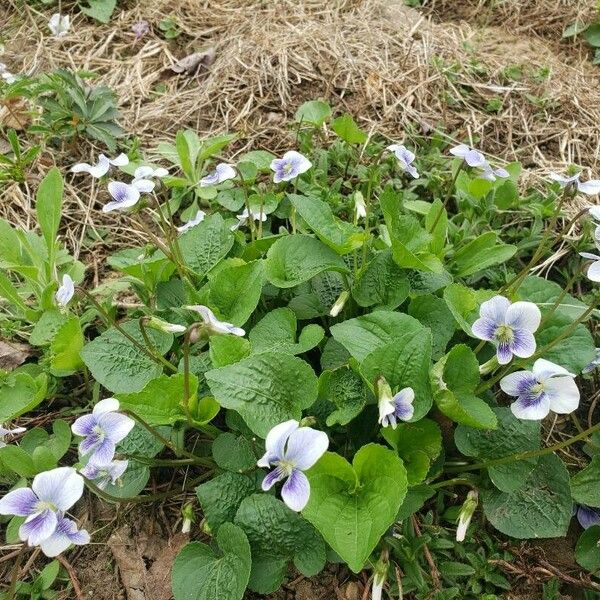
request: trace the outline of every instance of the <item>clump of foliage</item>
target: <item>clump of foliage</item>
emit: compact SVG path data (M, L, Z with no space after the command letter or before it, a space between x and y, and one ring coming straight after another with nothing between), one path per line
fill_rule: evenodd
M386 588L393 595L409 592L420 598L498 598L509 585L489 558L508 559L484 530L484 523L515 539L565 536L576 504L584 530L576 550L580 565L597 574L600 531L600 421L579 424L580 387L599 362L589 322L596 316L594 294L575 251L556 274L557 283L530 273L560 244L585 251L584 241L563 237L574 221L561 226L563 204L577 194L598 194L600 181L582 181L579 172L556 176L543 192L531 190L522 198L518 183L521 165L493 166L480 152L463 144L449 149L439 136L413 150L367 134L348 113L334 117L328 104L316 100L302 105L296 114L297 148L279 158L264 150L246 152L227 162L221 158L235 135L201 140L194 131L180 131L172 144L159 144L153 157L169 162L169 169L101 155L95 165L77 164L72 171L105 180L110 169L120 168L132 177L109 180L105 208L127 221L129 212L148 211L160 230L148 230L148 245L114 252L108 262L138 299L137 307L119 311L112 301L115 288L87 289L82 266L56 241L62 210L62 175L54 168L38 190L37 212L41 235L16 230L2 221L2 308L22 324L40 358L1 375L0 422L10 422L40 406L57 391L83 382L83 397L47 430L3 430L9 444L0 449L0 476L10 490L0 502L0 513L8 516L7 541L38 545L51 557L90 536L65 514L86 490L108 502L151 501L181 492L144 493L152 471L170 479L184 473L183 488L196 490L197 503L182 507L183 529L205 539L188 543L173 562L173 597L241 600L247 588L264 595L281 587L291 566L310 578L331 562L344 562L354 573L370 568L374 597ZM564 438L552 445L542 433L544 421L556 415L565 415ZM587 454L581 469L567 468L560 451L580 442ZM585 253L591 281L600 280L600 257ZM78 457L66 460L73 434L78 444ZM572 294L577 281L584 295Z

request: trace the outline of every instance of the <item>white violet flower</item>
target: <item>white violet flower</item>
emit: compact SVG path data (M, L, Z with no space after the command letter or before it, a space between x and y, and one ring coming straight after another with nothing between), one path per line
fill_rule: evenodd
M127 155L122 153L113 159L108 158L104 154L100 154L97 162L93 165L86 163L76 163L71 169L71 173L80 173L84 172L89 174L95 178L99 178L107 174L111 166L126 166L129 162Z
M64 37L68 32L70 28L70 17L67 15L62 15L58 13L53 14L48 22L48 26L54 37L59 38Z

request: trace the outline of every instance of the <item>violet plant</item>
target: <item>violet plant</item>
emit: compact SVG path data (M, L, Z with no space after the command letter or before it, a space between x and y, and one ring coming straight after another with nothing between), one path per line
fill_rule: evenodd
M54 169L43 180L36 207L41 234L18 232L2 221L12 245L2 257L2 294L19 317L30 321L30 342L40 348L46 372L17 368L0 383L0 422L12 424L1 430L0 473L6 489L0 507L24 552L37 545L50 557L95 537L95 523L80 523L71 509L85 491L109 503L148 502L160 498L180 499L184 530L193 538L173 562L173 597L241 600L247 588L264 595L283 585L291 562L306 577L318 574L333 555L355 573L369 569L374 596L411 589L423 597L435 587L420 528L432 510L459 545L475 543L483 525L517 539L565 536L574 512L586 528L577 559L587 568L598 539L600 423L585 394L599 360L592 326L596 316L595 264L583 275L595 212L580 211L581 237L564 236L574 222L561 226L565 203L581 192L590 201L593 184L550 177L541 205L548 225L531 246L503 242L498 210L520 212L517 163L495 168L483 153L466 144L443 148L443 186L431 173L430 158L417 143L367 135L348 114L334 118L327 104L315 100L299 108L297 146L278 157L266 151L230 152L231 135L202 140L192 131L179 132L174 144L159 144L147 164L100 157L97 164L75 165L72 178L85 171L97 179L104 210L125 226L143 210L157 226L147 230L147 245L115 252L108 262L138 301L128 309L93 288L56 239L62 210L62 176ZM51 434L19 430L20 417L35 410L58 387L78 380L86 391L72 401L73 414ZM564 263L578 265L566 282L559 270L541 278L537 268L559 246L570 248ZM159 494L144 491L152 473L182 483ZM579 470L564 461L564 449L579 444L588 454ZM35 254L36 276L21 263L33 240L44 245L44 258ZM6 401L15 385L23 390L17 401ZM561 424L560 441L551 436L554 421ZM23 469L10 459L17 456L31 468Z

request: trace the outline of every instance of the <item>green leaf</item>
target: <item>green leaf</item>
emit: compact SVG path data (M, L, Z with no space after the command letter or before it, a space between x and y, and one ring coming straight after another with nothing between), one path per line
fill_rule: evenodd
M88 7L80 5L80 10L88 16L102 23L108 23L113 13L116 6L116 0L87 0L89 6Z
M494 232L486 232L468 243L457 250L454 256L453 261L456 273L460 277L466 277L493 265L503 263L510 259L516 252L518 247L511 245L497 243L497 234Z
M317 396L317 379L311 367L301 359L282 353L266 352L261 354L253 355L235 364L206 372L205 376L212 393L221 406L238 411L254 433L264 438L270 429L281 422L291 419L301 420L302 410L312 405Z
M263 493L253 495L243 500L236 514L235 523L241 527L248 537L252 552L253 572L261 568L262 562L283 561L284 565L293 560L297 569L305 576L312 577L321 571L325 565L326 557L326 549L322 538L312 526L296 513L290 510L284 503L272 496ZM253 582L257 579L255 575L251 575L250 586L254 591L265 594L280 588L286 569L280 569L281 579L271 581L270 589L257 589Z
M43 312L40 318L34 326L29 338L29 344L36 346L44 346L50 344L58 332L65 323L73 318L73 315L53 309Z
M260 490L260 486L256 483L255 478L249 476L231 472L226 472L200 485L195 490L204 515L211 529L215 531L224 523L233 520L243 499Z
M336 424L345 425L360 414L366 403L368 395L368 390L359 375L347 367L341 367L331 371L324 371L319 378L319 398L333 405L334 409L326 418L326 424L330 427Z
M6 220L0 218L0 266L5 268L11 265L17 265L21 263L21 244L16 231Z
M362 144L367 141L368 137L366 133L360 129L350 114L346 113L334 119L331 125L332 130L344 141L350 144Z
M27 313L28 308L24 301L22 300L16 287L4 273L0 271L0 298L5 298L10 303L21 310L23 313Z
M412 387L415 393L413 422L421 419L431 408L433 401L429 378L429 373L431 365L431 357L432 339L430 330L420 325L420 328L408 332L404 335L396 338L389 344L376 349L364 358L360 370L366 382L374 389L377 378L383 375L394 393L406 387Z
M576 546L575 553L576 560L579 565L588 570L595 573L597 578L600 567L600 525L594 525L583 532L578 541Z
M314 100L303 103L298 109L295 114L295 121L302 124L310 124L319 127L327 120L331 117L332 112L330 106L325 102L315 100Z
M453 346L451 351L434 366L431 372L431 384L434 391L434 399L437 406L440 411L455 422L481 429L494 429L497 424L496 416L490 407L482 400L473 394L480 380L479 364L473 351L464 344Z
M315 526L332 548L346 561L353 572L358 573L362 568L382 536L394 521L407 490L406 470L395 452L376 444L367 444L357 452L351 466L343 457L328 451L307 473L311 486L310 500L303 512L304 517Z
M190 268L200 277L204 276L227 255L234 243L234 235L219 213L213 213L199 224L183 233L178 240L184 262Z
M399 423L395 429L389 427L382 429L381 433L384 438L403 460L407 473L409 486L412 486L423 481L429 469L431 462L437 458L441 452L442 446L442 438L440 429L436 422L426 419L422 419L415 423Z
M405 335L418 332L422 333L427 331L417 320L410 316L402 313L381 310L334 325L329 329L335 340L344 346L353 357L362 362L366 356L378 348L385 346Z
M24 372L20 372L11 374L5 377L0 384L0 423L8 422L13 420L17 417L32 410L40 404L46 396L48 380L46 375L42 373L35 378Z
M540 457L537 465L531 472L523 485L513 492L503 492L494 488L483 492L484 513L494 527L505 534L518 539L561 537L566 535L571 518L572 502L569 484L569 473L560 459L555 454Z
M175 265L169 261L161 251L156 251L148 256L143 248L135 247L125 249L115 253L108 257L107 261L109 265L125 273L142 281L151 281L155 286L158 281L167 281L175 269Z
M361 247L367 236L366 232L354 225L335 217L329 205L321 200L312 196L305 196L294 194L288 194L288 198L299 214L322 242L341 255L346 254Z
M110 328L92 341L85 345L81 351L81 357L95 379L102 385L112 392L119 393L138 392L150 381L160 375L164 367L144 353L115 328ZM146 333L160 354L164 355L172 345L173 338L171 334L152 329L147 329ZM121 324L121 328L143 346L147 345L141 333L138 321L130 321Z
M471 457L476 457L483 460L501 458L517 453L538 450L540 446L540 423L536 421L519 420L514 416L509 408L499 407L492 407L492 411L496 415L498 426L493 430L483 430L461 425L457 427L454 434L456 446L462 454ZM511 492L522 486L538 462L537 458L511 462L504 465L492 466L487 469L491 480L502 491Z
M447 212L441 199L438 198L429 206L425 221L426 230L431 233L431 239L429 243L429 250L436 255L440 255L443 251L446 243L447 233L447 227L448 219Z
M543 358L562 366L572 373L579 373L595 358L595 344L589 329L583 324L579 324L569 335L547 350L543 352ZM571 327L572 320L562 314L555 314L545 321L535 335L538 350L551 343L559 337L563 332Z
M278 288L287 288L294 287L326 271L335 271L348 274L348 268L341 257L319 240L307 235L289 235L278 240L271 246L267 254L266 265L266 271L267 279Z
M583 35L588 43L593 47L598 48L600 47L600 22L595 22L590 25L585 31Z
M253 353L258 353L270 351L277 352L282 352L295 355L309 351L318 345L325 336L325 332L321 326L314 324L308 324L301 332L297 343L296 338L297 320L293 310L284 307L276 309L266 314L250 331L249 338Z
M209 302L212 307L216 308L222 319L235 325L241 326L247 321L257 307L265 280L264 261L258 260L240 265L226 266L220 269L214 278L210 281Z
M589 24L577 21L571 24L564 28L562 36L564 38L572 37L586 30Z
M412 299L408 308L408 314L416 319L431 330L432 336L432 354L434 359L437 359L443 355L447 345L453 336L456 330L457 324L452 314L444 300L433 295L422 295Z
M35 476L38 472L32 457L23 449L15 445L10 444L0 448L0 462L7 468L21 477L25 477L27 478Z
M42 180L39 185L36 196L36 213L39 224L48 249L49 259L52 263L56 245L56 241L61 217L61 212L63 196L63 182L60 171L57 167L53 167Z
M193 542L186 545L177 556L173 564L172 577L172 585L174 600L242 600L250 576L251 562L250 546L247 538L242 529L230 523L225 523L218 530L216 540L220 550L218 556L209 545L198 542Z
M480 305L485 301L496 295L496 292L481 289L479 290L473 290L460 284L452 283L444 289L443 297L449 309L460 326L468 335L472 336L471 326L479 316Z
M241 337L230 335L215 335L210 337L210 347L209 354L213 367L217 368L238 362L250 354L250 345L249 341Z
M400 268L394 261L390 249L379 253L360 271L352 289L352 295L359 306L366 307L374 306L383 309L392 310L398 307L408 296L410 289L406 270Z
M237 436L229 431L218 436L212 443L212 452L214 460L219 467L226 470L240 473L255 468L257 459L252 449L252 445L244 436Z
M85 341L79 320L76 316L72 316L60 326L52 340L50 347L51 359L50 365L54 375L63 376L69 375L78 370L83 364L80 356L80 352L83 347Z
M577 473L571 479L571 488L573 499L578 503L593 507L600 508L600 455L595 455L588 466Z
M238 162L251 162L257 169L257 171L264 172L269 172L271 163L274 159L278 158L273 154L264 150L254 150L243 154L238 157Z
M162 375L148 382L141 391L133 393L118 393L117 397L123 409L129 410L140 417L150 425L162 425L173 424L186 418L184 409L185 397L184 382L185 378L183 374L175 374L170 377L166 375ZM198 386L198 379L190 373L189 378L189 398L195 397Z
M234 134L223 134L211 137L201 142L196 161L202 161L215 155L237 138L237 134L233 133Z

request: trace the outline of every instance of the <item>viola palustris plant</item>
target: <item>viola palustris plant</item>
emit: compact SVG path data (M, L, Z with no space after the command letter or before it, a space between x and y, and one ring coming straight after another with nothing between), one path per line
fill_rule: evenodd
M192 537L172 564L174 599L241 599L247 589L263 595L277 590L296 571L309 578L339 562L356 574L366 569L374 598L401 596L451 598L491 598L511 585L480 552L487 539L564 537L570 525L584 528L577 546L577 561L596 576L600 565L600 424L593 396L599 357L594 338L600 258L589 250L600 246L600 209L594 205L600 184L574 170L531 189L519 188L520 164L497 165L471 145L401 135L395 141L364 132L348 113L334 118L328 105L315 100L299 107L295 127L297 145L279 156L260 149L235 154L235 134L201 140L193 131L180 131L173 143L161 143L143 159L113 152L50 171L39 185L36 208L39 228L28 231L0 222L2 308L36 350L25 364L3 373L0 382L0 473L6 492L0 503L8 541L24 552L36 546L49 557L103 538L98 526L77 508L89 494L109 503L180 501L182 530ZM106 262L119 276L95 289L84 265L70 256L59 235L64 193L61 169L75 187L82 178L92 178L103 204L95 207L123 226L145 232L146 245L118 250ZM50 425L29 427L50 402L57 419ZM123 289L136 301L119 302Z

